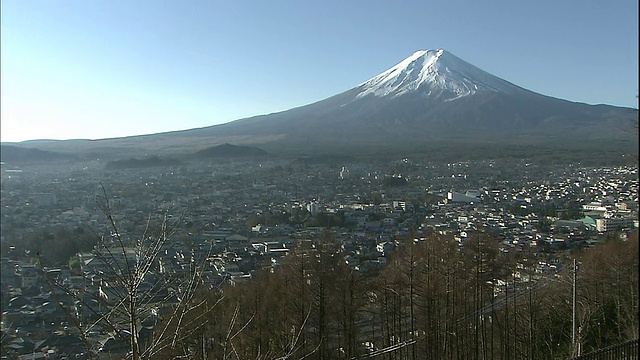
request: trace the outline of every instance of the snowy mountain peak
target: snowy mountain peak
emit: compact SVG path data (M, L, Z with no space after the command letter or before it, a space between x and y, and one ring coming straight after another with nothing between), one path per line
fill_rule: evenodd
M372 95L380 97L387 96L396 97L412 92L418 91L428 96L445 96L445 100L453 100L464 96L471 95L480 90L511 93L521 88L488 73L462 60L442 49L436 50L423 50L417 51L393 67L359 85L360 91L356 98Z

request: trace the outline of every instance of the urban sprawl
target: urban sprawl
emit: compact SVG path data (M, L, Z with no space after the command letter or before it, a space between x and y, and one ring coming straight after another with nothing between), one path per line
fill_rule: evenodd
M504 253L536 249L538 273L558 271L572 249L590 246L613 236L624 238L638 226L638 165L594 166L532 163L518 159L448 163L429 163L407 158L389 162L317 162L312 159L291 161L235 161L134 169L106 170L102 162L17 166L2 164L1 184L2 220L1 298L2 312L2 349L25 359L83 354L84 346L68 316L79 311L66 293L52 286L50 280L106 298L110 295L109 283L101 280L99 248L63 241L78 237L90 242L92 238L113 239L115 229L128 246L144 235L150 219L166 219L175 229L160 251L151 273L174 273L188 270L193 259L203 259L202 283L212 291L226 284L250 282L256 271L280 266L290 250L303 241L316 241L328 230L340 245L340 254L352 270L365 272L384 268L397 243L411 234L418 241L429 231L450 236L462 244L480 231L493 235ZM98 326L91 331L88 338L96 352L117 351L112 331ZM55 258L66 249L55 248L71 243L79 249L67 259ZM103 211L106 203L115 224L111 224ZM167 285L161 299L168 299L172 286ZM39 244L37 249L27 247L31 244Z

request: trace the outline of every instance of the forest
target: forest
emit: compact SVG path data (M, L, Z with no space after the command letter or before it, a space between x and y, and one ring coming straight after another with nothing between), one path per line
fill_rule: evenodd
M532 246L520 252L499 251L499 241L487 233L479 232L462 244L447 236L433 232L419 239L411 235L398 242L388 263L376 271L360 271L350 266L340 254L342 246L328 230L320 239L299 242L281 266L264 270L248 281L227 285L214 292L200 292L198 296L209 304L205 321L189 329L189 336L163 351L165 357L185 356L196 359L340 359L370 358L393 359L567 359L638 337L638 231L625 239L613 235L607 241L567 255L566 261L556 264L556 270L540 272L539 255Z

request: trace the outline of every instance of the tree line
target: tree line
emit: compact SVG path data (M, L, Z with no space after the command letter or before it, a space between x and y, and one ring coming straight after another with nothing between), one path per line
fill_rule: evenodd
M626 241L617 238L572 255L580 265L577 275L577 337L573 339L572 305L574 272L570 262L561 270L543 274L536 270L539 258L532 249L508 253L500 251L496 239L481 231L462 245L449 236L432 233L419 240L410 235L399 241L387 265L374 272L358 271L347 264L340 250L342 245L328 231L319 239L299 242L280 266L257 273L251 281L222 288L219 292L207 294L216 304L209 315L210 320L189 339L190 358L224 359L348 359L378 356L387 359L564 359L638 337L638 232Z

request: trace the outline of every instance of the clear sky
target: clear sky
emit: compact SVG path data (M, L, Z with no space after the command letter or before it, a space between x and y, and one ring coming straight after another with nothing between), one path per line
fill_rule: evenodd
M126 136L202 127L305 105L348 90L398 63L417 50L443 48L471 64L522 87L551 96L579 102L638 107L638 0L430 1L325 0L321 1L175 0L1 0L1 140L100 138Z

